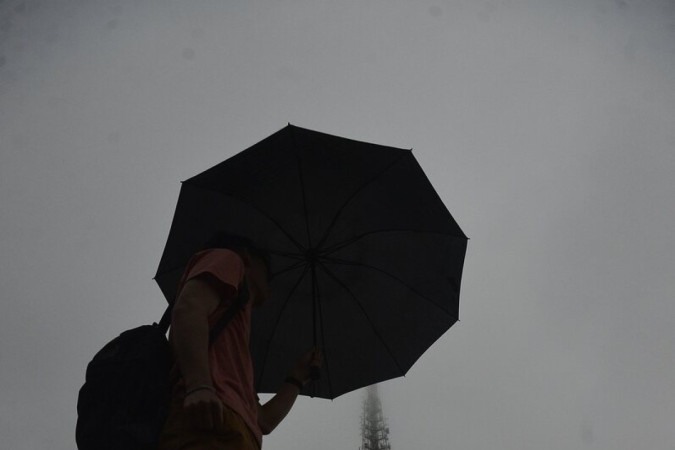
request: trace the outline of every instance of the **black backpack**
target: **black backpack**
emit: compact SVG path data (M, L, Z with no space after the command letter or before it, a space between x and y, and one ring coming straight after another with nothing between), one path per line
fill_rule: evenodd
M78 418L76 428L76 442L79 450L155 450L159 436L167 416L171 391L170 372L173 365L172 353L166 336L170 323L171 304L163 314L159 324L145 325L126 331L103 347L87 366L85 382L79 392L77 406ZM248 300L248 289L243 282L236 300L226 311L210 331L209 341L211 344L227 324Z

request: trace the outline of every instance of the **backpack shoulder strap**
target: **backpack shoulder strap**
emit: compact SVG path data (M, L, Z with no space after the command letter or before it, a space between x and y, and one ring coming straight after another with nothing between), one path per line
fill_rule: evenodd
M160 320L158 325L163 334L166 334L170 326L171 318L171 314L173 303L172 301L167 307L162 316Z

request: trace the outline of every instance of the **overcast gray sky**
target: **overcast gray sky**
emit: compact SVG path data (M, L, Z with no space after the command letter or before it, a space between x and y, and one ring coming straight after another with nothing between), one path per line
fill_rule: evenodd
M0 295L0 434L4 448L74 450L75 406L87 362L102 345L125 329L157 320L166 302L152 279L162 252L181 182L291 123L323 132L410 149L469 238L458 323L419 360L406 377L381 384L380 391L394 449L622 450L675 448L675 276L675 2L664 0L343 0L339 1L0 0ZM265 440L265 449L357 449L362 391L332 401L301 399L291 417Z

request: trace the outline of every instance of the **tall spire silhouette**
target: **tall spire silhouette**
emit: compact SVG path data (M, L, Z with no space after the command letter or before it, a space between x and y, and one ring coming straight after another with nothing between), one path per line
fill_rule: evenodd
M362 410L361 423L362 444L359 450L390 450L391 448L389 441L389 428L382 413L382 409L376 384L367 388Z

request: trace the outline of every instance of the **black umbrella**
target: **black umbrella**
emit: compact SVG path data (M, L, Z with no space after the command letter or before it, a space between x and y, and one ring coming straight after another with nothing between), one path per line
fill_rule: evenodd
M268 302L254 311L251 344L258 392L275 392L296 358L314 344L321 348L324 356L322 377L302 393L329 399L361 387L404 375L425 350L458 320L460 284L467 238L447 210L410 151L351 140L289 125L271 136L210 169L183 182L168 240L155 278L168 301L173 301L178 280L190 256L218 230L246 236L271 253L272 295Z

